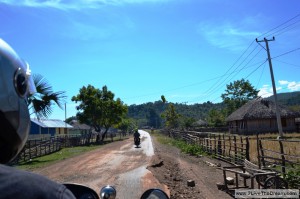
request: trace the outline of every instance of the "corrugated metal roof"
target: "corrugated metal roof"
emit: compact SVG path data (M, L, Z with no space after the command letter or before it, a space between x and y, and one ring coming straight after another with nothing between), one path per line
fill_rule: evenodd
M72 126L60 120L56 119L41 119L39 120L35 118L31 118L31 121L44 128L73 128Z

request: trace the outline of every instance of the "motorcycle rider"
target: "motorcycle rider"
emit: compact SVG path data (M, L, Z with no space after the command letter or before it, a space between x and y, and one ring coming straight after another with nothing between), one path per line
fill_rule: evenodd
M27 63L20 59L11 47L0 38L0 164L0 199L19 199L23 198L38 199L75 199L74 195L63 185L55 182L43 176L28 172L18 170L2 164L9 163L21 150L26 142L30 128L30 118L28 108L27 99L29 94L33 94L35 90L35 86L32 80L29 67Z
M140 134L136 128L134 135L134 140L135 144L136 142L140 143Z

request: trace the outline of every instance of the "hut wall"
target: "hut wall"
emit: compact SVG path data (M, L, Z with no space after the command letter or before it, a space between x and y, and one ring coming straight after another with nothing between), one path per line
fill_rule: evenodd
M237 132L239 133L248 134L265 133L274 132L278 132L277 120L275 119L261 119L257 120L248 120L247 123L247 131L241 132L243 131ZM297 129L293 118L282 118L282 127L284 132L295 132Z

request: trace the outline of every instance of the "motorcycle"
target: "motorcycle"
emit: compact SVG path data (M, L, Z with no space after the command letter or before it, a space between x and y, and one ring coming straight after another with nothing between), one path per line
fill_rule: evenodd
M138 148L140 144L140 138L139 137L135 137L134 139L134 143L136 146L136 148Z
M73 184L69 183L71 184L64 184L73 194L77 199L115 199L117 194L117 193L116 189L112 186L108 185L104 187L100 190L100 198L94 190L86 186L79 184ZM168 195L163 191L160 189L150 189L145 191L142 195L140 199L169 199Z

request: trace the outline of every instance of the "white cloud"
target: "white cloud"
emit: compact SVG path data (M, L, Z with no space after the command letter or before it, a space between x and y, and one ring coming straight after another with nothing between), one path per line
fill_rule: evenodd
M258 96L264 97L265 98L270 96L273 95L273 91L272 87L271 87L268 85L263 85L263 87L258 90L260 90L258 94Z
M248 45L249 45L249 41L253 41L254 39L260 35L260 34L261 33L250 30L254 28L249 27L253 20L249 20L249 18L242 20L240 24L236 24L229 22L220 22L222 23L216 22L207 22L198 24L198 28L197 32L205 38L210 44L219 48L230 49L228 50L234 51L238 51L245 50ZM249 24L249 26L246 25ZM242 24L244 25L239 25Z
M284 80L279 80L279 84L281 85L285 85L288 84L288 81Z
M284 85L288 87L286 88L290 91L296 91L300 90L300 82L296 82L294 81L290 82L285 80L280 80L279 83L280 85Z
M290 82L285 80L281 80L279 81L278 81L280 85L279 87L276 87L276 91L285 90L289 90L286 92L290 92L299 91L300 89L300 82L294 82L296 81ZM272 95L273 95L273 90L271 85L263 85L263 87L258 90L260 90L258 94L258 96L264 97L268 97Z
M0 3L4 3L10 5L17 6L38 7L49 7L53 8L66 10L73 9L77 9L79 10L85 8L98 8L105 5L112 5L117 6L127 4L148 3L156 3L169 1L171 0L66 0L14 0L0 0Z

